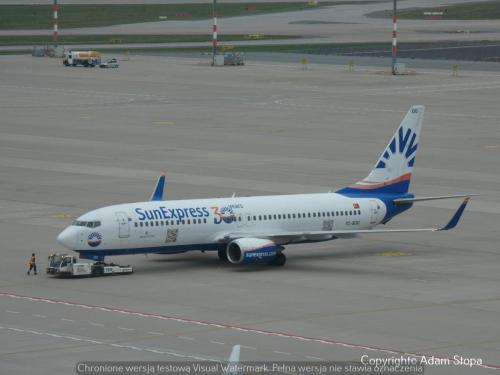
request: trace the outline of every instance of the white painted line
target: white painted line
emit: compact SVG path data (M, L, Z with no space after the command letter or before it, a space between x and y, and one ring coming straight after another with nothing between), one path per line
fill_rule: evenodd
M143 349L135 346L130 346L126 345L122 347L126 348L139 351L143 351Z
M25 332L25 330L14 328L8 328L9 330L17 332Z
M71 322L75 322L75 320L63 318L61 318L62 321Z
M194 341L194 338L183 336L178 336L179 340L180 339L191 341Z
M146 351L152 352L158 354L166 354L168 353L155 349L143 349Z
M5 310L5 312L13 314L20 314L20 312L11 310Z
M271 336L284 338L292 340L300 340L329 345L335 345L355 349L369 350L375 352L398 355L411 356L417 358L422 358L423 354L388 348L369 345L357 344L331 339L326 339L315 337L308 337L290 333L253 328L242 327L230 324L224 324L206 321L202 321L186 318L182 318L152 313L137 312L115 308L109 308L109 311L136 316L146 316L149 318L153 318L178 322L188 324L194 324L205 325L214 328L218 328ZM58 300L51 300L44 298L26 296L8 292L0 292L0 296L27 300L39 302L43 302L59 304L88 309L96 309L101 308L98 306ZM476 365L478 367L492 369L500 369L500 364L493 364L484 363ZM175 353L173 355L180 357L186 357L194 359L206 360L208 359L195 356L186 356ZM434 355L435 358L452 360L449 357ZM181 338L194 340L195 339L178 336ZM15 331L16 329L8 328Z
M219 345L225 345L225 343L224 342L214 341L211 340L210 343L211 343Z
M150 332L146 332L149 334L154 335L159 335L163 336L165 334L161 332L148 331Z
M257 349L256 347L250 346L240 345L242 349L243 348L253 350L257 350Z
M104 324L100 323L89 322L89 324L93 326L104 327Z
M273 351L274 353L284 355L291 355L291 353L287 352L277 351Z
M306 355L305 358L313 360L324 360L324 359L319 357Z
M121 330L126 331L135 331L135 329L124 327L117 327Z
M47 318L47 316L45 315L36 314L32 314L33 317L43 318Z

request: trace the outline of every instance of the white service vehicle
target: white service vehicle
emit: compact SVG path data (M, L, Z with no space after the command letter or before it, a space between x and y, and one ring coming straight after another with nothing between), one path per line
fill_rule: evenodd
M66 254L53 254L49 256L49 265L46 270L47 274L72 277L79 276L100 276L116 274L128 274L133 272L132 266L122 266L111 263L108 264L103 262L89 263L79 263L77 256Z
M118 68L119 66L119 64L116 58L111 58L101 63L100 66L102 68Z

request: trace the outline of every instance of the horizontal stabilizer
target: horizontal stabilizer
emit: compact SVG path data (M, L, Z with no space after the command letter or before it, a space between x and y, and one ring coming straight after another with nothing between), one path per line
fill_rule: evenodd
M404 198L393 199L394 204L401 204L417 202L424 201L428 201L445 199L458 198L462 198L474 196L478 196L478 194L464 194L460 195L456 195L440 196L426 197Z

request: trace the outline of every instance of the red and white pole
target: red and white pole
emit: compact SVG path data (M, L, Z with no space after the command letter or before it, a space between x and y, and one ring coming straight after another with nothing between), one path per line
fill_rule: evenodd
M215 57L217 53L217 11L216 7L217 3L217 0L213 0L213 25L212 29L213 33L213 37L212 41L213 47L213 65L215 65Z
M58 0L54 0L53 9L53 40L54 44L57 44L58 38L58 11L59 9L57 1Z
M397 0L394 0L393 11L393 20L392 41L392 74L396 76L396 70L395 66L397 61L397 4L396 6Z

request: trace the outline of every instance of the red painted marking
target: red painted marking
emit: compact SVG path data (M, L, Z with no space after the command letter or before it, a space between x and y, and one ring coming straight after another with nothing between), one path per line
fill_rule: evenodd
M0 296L29 300L39 302L44 302L89 309L95 309L110 312L115 312L137 316L146 317L151 317L160 319L192 324L204 325L219 328L229 329L272 336L314 342L329 345L339 345L344 347L367 350L376 351L391 354L419 357L425 356L428 357L433 356L439 359L447 359L453 362L453 358L434 355L427 353L419 353L407 352L400 350L376 346L355 344L331 339L326 339L304 336L283 332L252 328L223 323L221 323L169 316L155 313L148 313L119 308L115 308L88 304L84 304L75 302L28 296L7 292L0 292ZM500 369L500 364L487 364L483 363L477 367L492 369Z
M351 187L359 189L374 189L380 187L391 185L398 182L410 180L411 178L411 173L407 173L405 174L392 180L387 181L383 182L377 182L365 180L360 181L360 182L350 186ZM393 48L395 48L394 45Z

